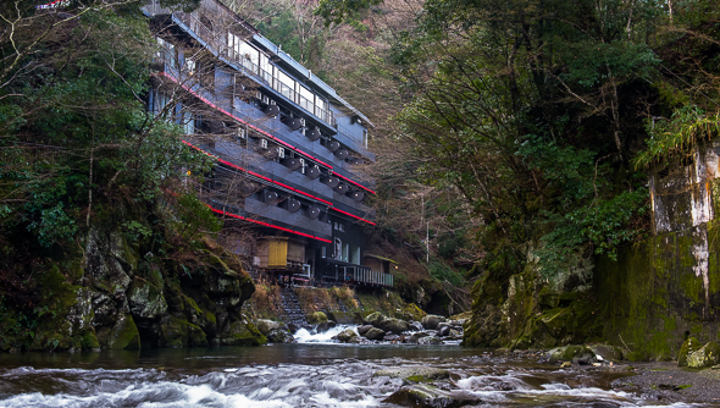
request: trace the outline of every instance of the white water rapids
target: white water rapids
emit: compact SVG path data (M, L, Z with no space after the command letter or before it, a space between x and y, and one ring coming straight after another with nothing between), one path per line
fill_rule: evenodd
M158 408L266 408L397 407L413 405L398 405L383 401L408 383L404 379L375 374L381 370L431 367L446 370L451 378L432 383L451 394L474 398L477 403L466 407L649 407L654 405L638 396L610 389L609 384L612 379L600 373L567 371L556 366L545 366L451 346L437 347L401 346L296 345L202 351L175 350L147 356L129 355L97 360L87 356L63 361L44 361L44 365L72 365L65 368L44 368L25 366L0 369L0 407L78 408L119 407ZM108 366L110 360L119 367L101 369L96 365ZM692 405L674 404L665 406L679 408ZM131 365L135 368L120 368Z

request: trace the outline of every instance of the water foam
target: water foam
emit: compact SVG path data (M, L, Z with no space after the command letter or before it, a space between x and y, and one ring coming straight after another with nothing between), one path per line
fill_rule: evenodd
M352 329L357 335L357 325L338 325L326 331L317 333L314 328L311 332L306 329L300 329L293 335L297 343L319 343L323 344L332 343L338 343L332 338L348 329Z

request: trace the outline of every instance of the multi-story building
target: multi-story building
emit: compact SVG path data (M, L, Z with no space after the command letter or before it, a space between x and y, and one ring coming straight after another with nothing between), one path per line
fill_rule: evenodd
M157 72L148 100L149 109L158 114L164 114L181 124L186 132L185 144L215 159L214 169L202 187L202 198L216 213L250 227L257 238L253 244L240 245L255 269L317 284L345 282L392 287L392 275L372 268L372 256L364 266L364 226L373 225L373 211L363 202L374 193L371 183L356 170L376 158L367 149L369 120L325 83L267 39L218 0L202 0L200 7L191 13L163 8L158 0L150 0L144 10L149 17L159 45Z

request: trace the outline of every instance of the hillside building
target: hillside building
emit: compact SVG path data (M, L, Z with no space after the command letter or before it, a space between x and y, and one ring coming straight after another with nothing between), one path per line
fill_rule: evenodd
M232 248L251 260L252 267L265 273L317 285L347 283L362 285L393 286L392 274L371 268L372 258L365 253L363 227L374 225L374 212L363 202L374 193L370 182L362 177L356 169L376 159L367 149L368 131L373 125L364 115L344 100L332 89L219 1L203 0L199 8L191 13L163 8L158 0L151 0L144 8L158 41L157 70L148 99L149 109L156 114L164 114L184 127L186 147L203 152L214 159L214 170L199 189L203 200L218 214L251 228L256 240L251 244L244 242Z

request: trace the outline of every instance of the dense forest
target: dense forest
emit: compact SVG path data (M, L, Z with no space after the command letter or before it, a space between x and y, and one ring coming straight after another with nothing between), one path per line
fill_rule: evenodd
M653 172L674 170L673 164L686 158L694 145L717 134L720 121L720 12L713 1L557 0L405 0L321 0L318 4L280 0L261 2L226 0L226 4L249 19L261 32L335 88L376 123L371 144L379 159L365 171L378 182L376 246L398 248L393 255L407 260L399 282L411 291L418 282L442 286L450 295L474 287L473 297L486 300L506 291L512 275L531 273L538 282L562 281L597 256L615 260L619 249L650 235L648 177ZM59 293L40 289L45 280L81 284L86 243L100 225L139 245L145 271L172 270L207 249L201 237L219 231L219 223L184 184L179 166L201 175L207 163L177 142L181 129L151 115L143 108L156 47L137 0L69 2L74 12L35 13L40 1L4 2L0 9L0 313L5 317L4 330L19 333L40 324L55 307L44 300ZM191 9L194 1L167 2Z

